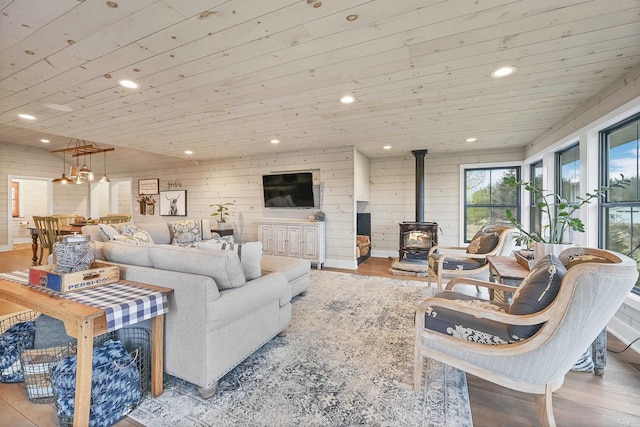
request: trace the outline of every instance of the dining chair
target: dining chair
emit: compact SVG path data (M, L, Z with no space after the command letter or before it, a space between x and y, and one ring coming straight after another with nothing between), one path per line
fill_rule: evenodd
M41 265L43 260L44 249L48 248L48 256L52 253L54 243L56 242L57 238L60 234L61 224L60 218L51 216L33 216L34 223L36 228L40 247L38 262L38 265Z
M129 217L126 215L106 215L108 216L103 216L99 218L99 222L105 224L120 223L124 223L129 221Z

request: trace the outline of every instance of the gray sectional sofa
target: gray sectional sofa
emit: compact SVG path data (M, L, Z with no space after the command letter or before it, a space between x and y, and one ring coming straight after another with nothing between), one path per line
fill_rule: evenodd
M306 260L265 255L261 257L258 275L242 262L236 251L204 249L171 245L171 236L166 222L136 224L152 236L154 244L137 246L120 242L107 241L96 225L84 226L82 232L91 236L96 243L96 258L119 265L121 278L144 283L172 288L174 292L169 301L169 311L165 318L165 372L195 384L203 397L209 397L215 393L219 379L268 341L285 329L291 320L292 313L291 298L305 292L309 286L310 263Z

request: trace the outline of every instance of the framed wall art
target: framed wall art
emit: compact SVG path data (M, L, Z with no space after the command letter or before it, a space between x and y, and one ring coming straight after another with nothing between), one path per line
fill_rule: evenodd
M140 179L138 182L138 195L154 195L159 194L159 179Z
M187 190L176 190L174 191L160 191L159 196L159 207L161 216L187 216Z

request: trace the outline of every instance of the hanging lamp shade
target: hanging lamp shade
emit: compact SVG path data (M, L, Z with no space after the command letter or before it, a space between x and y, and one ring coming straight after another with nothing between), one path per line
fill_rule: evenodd
M107 173L107 166L106 155L106 151L104 151L104 176L100 179L100 183L109 183L112 181L108 178Z
M63 165L62 176L59 178L54 179L52 182L58 184L66 185L69 181L65 174L66 164L66 157L64 151L63 154Z

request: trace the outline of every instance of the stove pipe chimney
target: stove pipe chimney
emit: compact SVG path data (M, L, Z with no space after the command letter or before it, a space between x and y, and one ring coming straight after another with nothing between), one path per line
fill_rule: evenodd
M415 178L416 179L415 192L416 213L415 218L416 222L424 222L424 159L428 151L426 149L422 150L413 150L412 153L416 160L416 164L415 169L416 169Z

